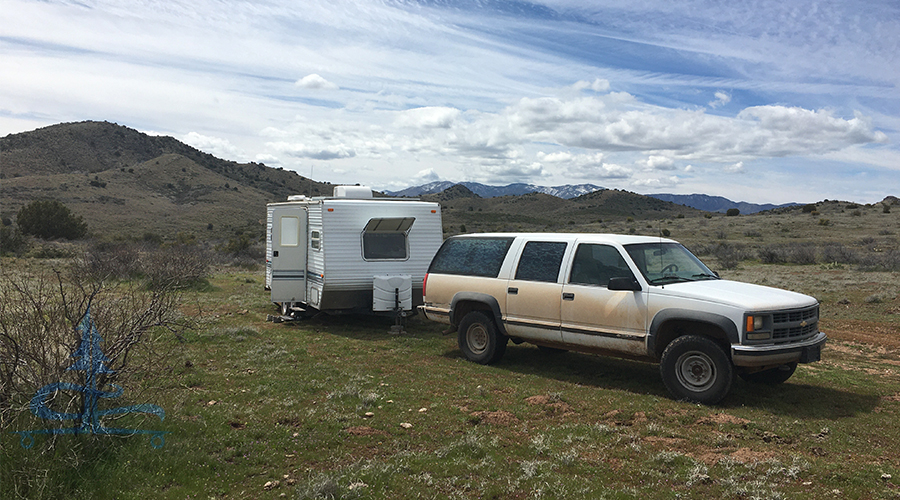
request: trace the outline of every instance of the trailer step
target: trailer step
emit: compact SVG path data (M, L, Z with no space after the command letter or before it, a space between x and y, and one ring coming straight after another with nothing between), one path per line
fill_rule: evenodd
M275 323L279 323L291 321L295 321L297 318L291 316L283 315L267 315L267 321Z

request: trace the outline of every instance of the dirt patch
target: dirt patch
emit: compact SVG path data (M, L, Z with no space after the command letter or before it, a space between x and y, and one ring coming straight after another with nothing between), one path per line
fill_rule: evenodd
M857 320L830 320L822 324L822 330L834 339L880 346L892 350L900 350L900 324L886 324ZM827 348L833 348L830 344Z
M574 408L567 403L557 398L545 395L537 395L526 398L525 401L529 404L545 407L549 413L561 415L571 415L575 413Z
M504 426L510 426L520 422L512 413L501 410L499 411L477 411L470 414L471 419L470 421L475 424L487 423L488 424Z
M729 459L741 463L757 463L772 460L776 460L780 457L776 452L770 451L755 451L748 448L740 448L735 451L730 453L718 452L705 452L693 457L709 466L713 466L725 459Z
M345 430L350 434L356 436L362 436L385 435L389 435L387 432L369 427L365 426L354 426Z
M731 424L744 426L750 423L750 420L734 416L724 413L717 413L706 417L702 417L696 421L696 424L716 425L721 424Z

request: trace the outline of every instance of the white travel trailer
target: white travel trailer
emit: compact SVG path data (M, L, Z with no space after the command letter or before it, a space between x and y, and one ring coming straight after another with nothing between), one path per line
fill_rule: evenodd
M271 291L271 301L280 307L282 315L295 317L320 311L337 312L371 312L403 316L421 303L424 276L432 258L443 241L440 204L409 199L374 198L370 188L362 186L336 186L332 197L290 196L286 202L267 204L266 289Z

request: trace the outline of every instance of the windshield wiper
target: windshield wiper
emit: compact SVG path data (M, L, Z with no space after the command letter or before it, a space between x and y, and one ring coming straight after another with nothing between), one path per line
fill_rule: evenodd
M689 279L672 275L674 276L665 276L655 279L649 281L649 284L656 285L672 283L690 281Z
M699 273L693 275L692 278L701 279L720 279L719 276L714 275L705 273Z

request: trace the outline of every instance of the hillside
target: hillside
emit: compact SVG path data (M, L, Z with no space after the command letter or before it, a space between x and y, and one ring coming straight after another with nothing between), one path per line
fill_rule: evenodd
M190 232L200 237L225 237L242 230L261 235L264 231L265 203L286 199L291 194L330 194L333 186L305 178L293 172L268 167L258 163L243 164L220 159L184 144L171 137L151 136L126 127L106 122L80 122L52 126L0 138L0 201L0 216L12 219L21 206L37 199L56 199L66 204L75 213L84 217L93 235L103 237L138 237L147 232L169 237L180 231Z
M715 212L726 213L728 209L736 208L743 214L751 214L774 209L798 205L798 203L790 203L778 205L770 204L758 204L746 202L736 202L720 196L713 196L701 194L682 195L672 194L650 194L648 196L662 200L684 205L706 211Z
M504 231L592 231L604 232L610 230L607 223L613 220L622 222L640 220L655 221L666 218L687 217L698 217L705 213L698 210L629 192L616 190L603 190L590 193L571 199L565 199L542 193L530 193L525 195L482 198L462 185L456 185L441 193L421 196L423 200L441 202L445 233Z

